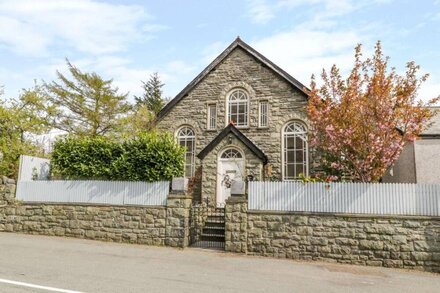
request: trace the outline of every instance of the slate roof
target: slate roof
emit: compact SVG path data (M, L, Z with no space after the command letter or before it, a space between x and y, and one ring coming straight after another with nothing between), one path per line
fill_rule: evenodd
M183 98L219 64L236 48L239 47L243 49L276 73L297 89L306 97L308 97L307 91L309 89L285 71L276 65L238 37L225 49L225 50L198 75L174 98L157 114L157 120L159 120L167 113Z
M204 157L215 148L215 146L222 141L225 137L231 133L251 150L258 158L262 160L263 164L265 164L269 161L267 157L260 148L259 148L241 132L231 123L220 132L205 148L201 150L197 156L199 159L203 160Z

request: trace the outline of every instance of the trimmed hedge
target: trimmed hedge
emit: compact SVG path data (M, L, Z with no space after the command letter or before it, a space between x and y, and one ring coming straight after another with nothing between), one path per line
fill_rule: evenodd
M150 181L169 180L173 177L178 177L183 175L184 165L184 156L185 150L176 143L171 135L167 133L153 133L144 133L133 139L121 142L111 141L105 138L86 138L66 137L55 142L51 160L53 176L65 179L87 179L110 180L139 181Z

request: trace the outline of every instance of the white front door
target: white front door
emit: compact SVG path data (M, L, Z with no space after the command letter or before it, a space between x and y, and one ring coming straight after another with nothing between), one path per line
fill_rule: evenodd
M218 160L217 190L217 205L223 205L226 199L231 196L231 185L233 181L244 181L244 159L241 153L235 149L228 149L222 153Z

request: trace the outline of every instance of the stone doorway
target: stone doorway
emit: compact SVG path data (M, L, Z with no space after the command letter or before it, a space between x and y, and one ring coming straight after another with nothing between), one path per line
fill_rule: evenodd
M245 179L245 160L243 152L239 149L235 147L229 147L220 153L218 160L217 183L217 189L216 194L217 206L223 206L227 198L231 197L231 188L233 183L243 183Z

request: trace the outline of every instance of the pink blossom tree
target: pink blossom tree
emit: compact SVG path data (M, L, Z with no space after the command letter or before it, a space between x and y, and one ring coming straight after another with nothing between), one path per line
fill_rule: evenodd
M425 103L418 99L417 93L422 83L427 79L428 75L418 76L419 67L413 62L408 62L406 66L406 73L402 75L397 74L394 68L388 69L388 57L384 57L381 48L381 43L377 42L373 58L362 59L361 44L355 48L355 63L350 75L346 80L341 77L339 69L334 65L328 74L324 69L321 75L323 83L321 87L317 86L314 77L312 77L308 114L311 124L311 146L315 147L318 153L322 155L321 162L327 174L347 175L353 180L362 182L379 181L386 171L396 160L400 154L405 143L414 141L429 121L433 114L426 106L430 106L436 103L440 96Z

